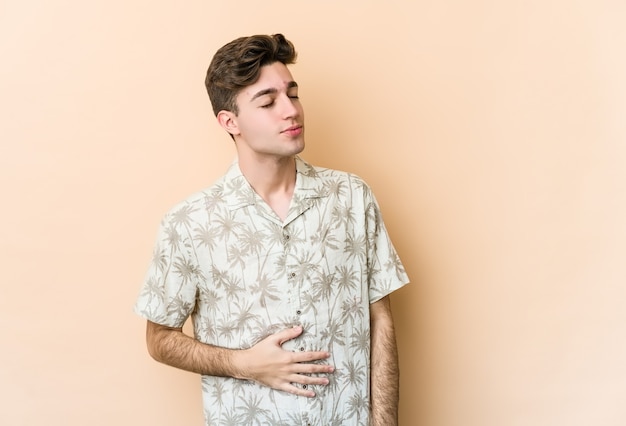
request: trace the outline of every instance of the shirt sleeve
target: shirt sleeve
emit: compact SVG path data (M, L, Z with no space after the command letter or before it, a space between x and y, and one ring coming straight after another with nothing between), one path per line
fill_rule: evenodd
M407 284L409 280L404 267L393 245L382 218L379 206L375 197L369 187L365 186L364 191L365 213L366 217L368 269L369 299L373 303Z
M193 246L189 232L176 214L168 214L163 219L160 225L152 259L142 288L134 306L135 313L153 322L170 327L182 327L189 315L193 312L195 305L198 281L202 279L200 270L193 254Z

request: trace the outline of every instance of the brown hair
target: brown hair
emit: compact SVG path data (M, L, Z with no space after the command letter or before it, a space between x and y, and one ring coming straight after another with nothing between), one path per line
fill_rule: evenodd
M280 62L286 65L295 63L297 54L292 43L281 34L272 35L256 35L238 38L221 47L213 57L207 72L205 83L215 116L223 109L238 114L238 109L236 102L236 97L242 89L256 82L260 74L260 68L275 62Z

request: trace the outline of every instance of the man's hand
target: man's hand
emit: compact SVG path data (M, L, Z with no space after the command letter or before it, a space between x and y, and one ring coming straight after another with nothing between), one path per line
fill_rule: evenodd
M262 385L301 396L314 397L316 393L308 389L309 385L326 385L330 382L327 377L310 376L310 374L326 374L334 372L334 367L326 364L318 364L313 362L329 358L330 354L324 351L293 352L282 349L282 345L286 342L299 336L303 331L301 325L278 332L269 336L249 349L238 351L234 354L232 360L236 370L241 372L241 378L252 380Z
M147 321L146 337L149 352L155 360L171 366L200 374L250 380L269 387L301 396L314 397L316 393L307 388L311 385L328 385L328 377L310 376L310 374L326 374L334 372L335 367L315 362L326 359L331 355L326 351L294 352L282 349L284 343L301 335L303 331L301 326L284 330L269 336L249 349L229 349L202 343L194 338L183 333L182 327L174 328Z

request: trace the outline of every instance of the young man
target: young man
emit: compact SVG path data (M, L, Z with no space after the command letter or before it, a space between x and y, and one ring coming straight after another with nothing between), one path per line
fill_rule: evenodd
M149 352L157 361L201 375L206 425L397 425L398 385L398 363L394 330L388 295L409 281L386 231L375 198L365 182L353 174L311 166L298 156L304 149L304 114L298 95L298 87L286 65L295 63L296 52L291 42L280 34L237 38L217 51L207 72L206 85L218 123L233 138L238 156L225 175L210 187L174 207L163 219L152 264L134 310L147 320L147 343ZM186 336L181 328L190 315L193 321L194 337Z

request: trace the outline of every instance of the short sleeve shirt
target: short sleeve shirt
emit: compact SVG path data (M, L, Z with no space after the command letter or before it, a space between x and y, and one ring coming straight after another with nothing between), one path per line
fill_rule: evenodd
M235 161L224 176L209 188L192 196L175 207L163 218L149 271L135 307L137 313L150 321L172 327L181 327L191 315L196 339L205 343L233 349L249 348L272 333L297 325L304 328L302 335L285 343L282 348L291 351L329 350L331 357L327 362L336 367L327 386L313 386L317 397L307 398L271 389L249 381L202 375L203 401L206 425L368 425L370 369L369 305L407 283L408 277L387 233L374 195L363 180L349 173L312 166L296 157L296 187L286 219L282 221L250 186Z

